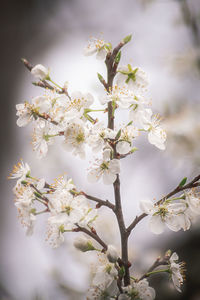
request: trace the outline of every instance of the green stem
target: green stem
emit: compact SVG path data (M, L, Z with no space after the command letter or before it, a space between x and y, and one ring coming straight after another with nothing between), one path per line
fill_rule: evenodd
M35 215L39 215L47 212L49 210L46 209L39 212L36 212Z
M185 195L184 194L179 197L170 198L169 200L172 201L181 199L185 199Z
M50 78L49 81L55 85L57 87L62 90L62 87L55 82Z
M154 274L166 272L168 273L171 271L168 269L159 269L161 270L156 270L148 273L147 272L145 277L149 277L149 276Z

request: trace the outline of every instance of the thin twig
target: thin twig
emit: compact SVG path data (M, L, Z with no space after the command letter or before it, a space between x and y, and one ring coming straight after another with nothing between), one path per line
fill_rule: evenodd
M84 227L79 226L77 223L75 225L78 227L72 230L75 232L82 232L93 238L95 240L103 247L102 252L105 252L107 250L107 246L104 241L100 238L98 234L97 234L95 229L91 229L91 231Z
M96 207L99 208L102 206L104 206L108 207L114 211L115 209L115 205L114 205L108 200L102 200L98 198L87 194L83 192L79 192L82 194L88 199L98 203Z

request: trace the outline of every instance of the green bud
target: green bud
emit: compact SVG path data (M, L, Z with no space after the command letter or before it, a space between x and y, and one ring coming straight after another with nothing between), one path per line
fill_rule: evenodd
M166 251L165 256L166 257L170 257L172 253L172 251L170 249Z
M132 36L133 35L129 35L127 36L123 39L123 43L126 44L131 40Z
M130 152L133 153L139 149L137 147L133 147Z
M20 182L22 183L20 184L26 185L28 182L24 180Z
M187 177L184 177L179 184L179 188L180 187L184 186L187 180Z
M125 269L123 265L119 270L119 274L120 278L123 278L125 274Z
M115 63L117 63L117 65L120 61L121 57L121 51L119 51L116 56L115 59Z
M30 214L31 213L35 215L36 214L36 210L37 209L33 208L30 210Z
M132 125L133 121L131 121L125 126L129 126Z
M97 73L98 78L101 83L104 83L105 81L103 77L100 73Z

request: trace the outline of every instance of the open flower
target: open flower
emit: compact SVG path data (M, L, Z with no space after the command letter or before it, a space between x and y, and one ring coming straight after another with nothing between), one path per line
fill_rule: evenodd
M177 291L181 292L181 290L180 288L183 283L184 277L185 265L182 261L182 263L178 263L178 260L179 258L176 252L174 252L171 256L169 260L170 266L171 275L173 283Z
M116 132L113 130L109 128L105 128L103 122L99 122L92 126L92 127L89 132L88 138L87 141L88 144L92 149L95 153L103 149L107 144L107 140L110 139L114 139L116 135Z
M149 285L148 281L145 279L143 279L138 282L134 282L134 281L128 286L123 289L124 293L120 295L119 295L118 299L121 300L130 300L135 299L146 300L151 300L155 299L156 293L155 295L155 290L151 287Z
M93 183L98 181L101 177L102 175L104 184L113 184L117 177L117 175L120 171L120 165L119 160L115 159L110 160L110 151L109 149L105 149L103 153L103 158L102 160L98 159L95 163L92 169L93 170L90 170L87 177L90 182Z
M92 37L88 42L88 44L84 49L84 54L85 56L89 56L95 54L96 52L96 58L100 60L105 60L107 53L107 48L110 45L103 40Z
M54 136L56 135L56 131L54 127L50 124L46 122L44 127L39 124L34 130L32 142L34 152L36 150L37 158L41 159L41 158L45 157L48 151L48 145L52 145L54 141Z
M126 83L130 89L131 89L135 92L140 92L146 88L148 84L148 81L146 73L140 68L138 68L132 69L132 67L129 63L127 66L125 66L118 68L117 83L120 85L122 85Z
M19 104L16 105L16 110L17 110L16 114L18 118L17 120L17 124L19 127L23 127L27 125L29 123L34 120L32 109L32 106L27 102Z
M138 129L135 127L131 125L130 125L128 126L127 126L122 129L121 130L121 134L116 146L116 149L119 154L127 154L130 150L131 152L132 146L132 142L133 138L137 137L139 134Z
M28 229L27 230L26 234L30 236L33 232L34 225L36 218L35 214L34 213L35 210L33 206L33 201L35 198L34 193L31 187L27 186L28 187L21 186L20 190L19 188L18 190L17 197L15 201L15 206L17 207L19 215L19 217L21 220L21 224Z
M30 168L28 164L23 162L22 159L16 166L15 164L13 170L10 174L9 179L18 179L17 183L18 182L19 183L24 180L26 179L27 175L31 174L30 173Z
M135 102L135 98L134 100L135 94L130 90L129 90L127 86L124 86L114 85L111 91L107 92L106 96L102 99L100 101L104 104L111 101L117 105L121 108L125 109L129 108L131 104Z
M94 274L92 281L92 285L89 290L87 294L87 299L89 300L93 300L93 299L97 300L108 299L106 300L112 299L112 296L116 296L117 290L117 284L116 280L118 273L116 269L114 264L109 262L106 257L106 256L102 254L103 255L99 255L98 263L95 267Z
M166 132L161 128L160 123L160 119L158 115L156 115L152 117L152 113L151 109L146 109L140 112L141 115L140 120L141 125L144 129L148 131L148 141L152 144L154 145L161 150L165 150L165 146L164 144L166 140Z
M154 204L149 200L142 200L140 204L140 207L143 212L151 216L151 218L149 224L150 229L153 233L158 234L162 233L164 231L165 225L166 224L169 229L173 231L178 231L182 228L184 230L188 230L191 224L189 219L185 212L187 208L186 204L182 202L176 203L171 203L167 202L167 201L158 205Z
M68 151L73 151L74 156L75 155L79 155L83 160L85 157L85 148L87 136L86 126L85 128L83 121L79 120L76 120L72 123L70 123L65 131L64 136L65 134L64 148Z

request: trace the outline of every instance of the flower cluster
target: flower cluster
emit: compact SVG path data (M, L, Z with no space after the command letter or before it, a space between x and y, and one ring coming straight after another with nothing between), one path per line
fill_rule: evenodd
M17 179L17 183L13 189L14 193L16 197L15 204L18 210L22 225L27 226L27 234L32 234L37 214L47 213L51 215L48 218L48 222L47 239L54 248L58 247L64 240L64 232L76 230L75 229L79 226L86 228L91 228L97 216L97 210L90 207L86 198L84 195L80 195L76 192L76 188L71 179L67 180L65 176L60 176L53 185L47 184L44 179L38 179L31 176L30 166L22 161L14 167L9 179ZM39 206L46 207L42 211Z
M196 189L190 189L184 192L184 194L179 197L175 198L168 199L157 203L153 203L152 201L148 200L142 200L140 203L140 207L143 212L151 217L149 223L149 227L152 232L156 234L160 234L164 231L165 225L171 230L176 232L182 229L185 231L189 229L193 220L200 214L200 196Z

